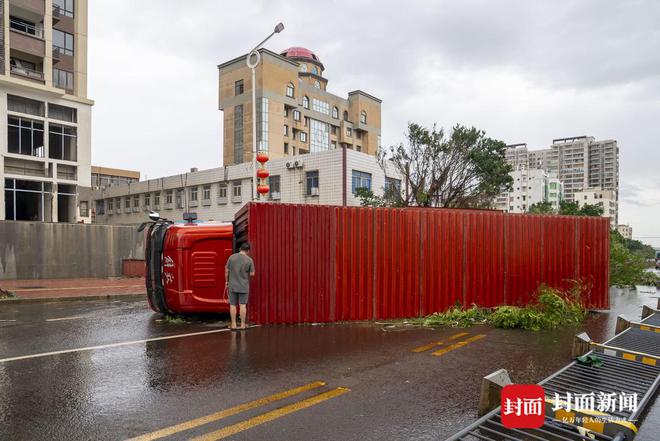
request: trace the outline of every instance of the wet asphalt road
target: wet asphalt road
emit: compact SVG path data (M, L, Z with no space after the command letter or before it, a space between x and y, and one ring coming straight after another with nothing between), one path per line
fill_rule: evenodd
M390 328L374 324L313 325L256 327L243 332L223 331L225 317L213 317L191 323L170 324L149 310L145 302L84 301L44 304L0 305L0 359L208 331L218 332L0 362L0 440L116 440L138 436L181 423L188 424L164 439L187 439L224 429L225 439L248 440L442 440L475 419L481 378L499 368L507 369L515 383L536 382L569 362L573 330L532 333L479 326L467 329ZM655 305L650 295L626 294L613 296L613 313L591 316L584 325L593 340L602 341L613 334L615 316L622 311L631 318L638 318L643 303ZM412 350L460 333L469 333L450 342L485 336L437 357L431 354L440 347L418 352ZM660 405L656 402L636 440L657 441ZM246 403L254 403L248 407L196 427L189 421ZM284 397L272 396L307 384L307 390Z

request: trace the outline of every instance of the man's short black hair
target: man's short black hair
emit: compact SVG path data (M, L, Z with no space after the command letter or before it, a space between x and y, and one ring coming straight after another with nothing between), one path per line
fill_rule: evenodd
M248 242L244 242L246 243L241 244L240 249L240 251L244 251L246 252L250 250L250 244Z

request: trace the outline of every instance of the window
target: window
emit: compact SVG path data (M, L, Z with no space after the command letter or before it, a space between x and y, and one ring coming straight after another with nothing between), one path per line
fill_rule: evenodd
M10 95L7 95L7 100L8 110L16 112L38 116L44 116L45 113L44 110L45 107L43 102L32 100L27 98Z
M242 163L244 160L244 145L243 132L243 105L237 105L234 109L234 163Z
M310 151L315 152L325 151L329 150L329 124L314 119L310 119Z
M271 198L273 193L280 193L280 177L281 176L278 175L274 176L270 176L268 179L268 183L270 188L270 192Z
M349 121L349 116L348 111L344 111L343 114L343 120L345 121Z
M105 201L103 200L96 200L96 214L99 215L104 215L105 213Z
M58 14L63 15L69 17L74 17L74 0L53 0L52 2L54 15Z
M386 176L385 181L384 190L386 194L396 193L400 194L401 190L401 180L399 179L387 177Z
M205 185L203 188L203 200L210 200L211 198L211 186L209 185Z
M181 209L183 208L183 189L177 189L176 192L176 198L175 200L176 204L176 208Z
M120 198L116 198L116 208L117 210L121 210L121 200Z
M242 192L242 186L241 181L237 181L232 184L233 197L236 198L241 198Z
M318 68L315 66L313 66L312 69L312 74L317 75L318 75L319 71L318 73Z
M77 161L77 135L75 127L64 126L51 123L49 125L49 158L72 161Z
M338 119L338 112L339 112L337 107L336 106L332 108L332 117L336 119Z
M19 18L20 17L10 16L10 28L15 30L42 38L43 32L41 28L35 25L35 23L30 21Z
M289 116L289 109L285 104L284 109L284 116L287 117Z
M356 146L356 151L360 152L362 151L362 147L359 145Z
M240 95L244 93L244 83L242 79L235 82L235 96Z
M286 96L292 98L294 98L294 88L293 83L289 83L287 86L286 91Z
M336 149L337 148L337 144L336 141L331 141L331 147L332 149Z
M53 86L67 90L73 90L74 86L73 79L74 77L72 72L67 71L55 68L53 68Z
M151 197L150 193L146 193L144 196L144 203L145 207L149 207L151 203Z
M314 83L314 87L318 89L322 88L321 87L320 83L317 79Z
M288 125L283 125L283 134L284 136L288 136L288 127L289 129Z
M131 198L129 197L125 197L124 200L124 207L125 211L129 211L131 206Z
M307 142L307 133L305 132L300 132L300 141L303 142Z
M198 201L198 187L191 187L190 190L190 198L191 202L195 202Z
M168 190L166 193L166 204L172 204L173 202L173 192L172 190Z
M356 133L356 137L357 139L361 139L362 137L361 131L357 130Z
M77 109L68 107L49 103L48 108L48 117L51 118L74 123L77 122Z
M44 147L44 126L43 122L19 117L8 116L8 152L39 157L44 157L45 148Z
M284 143L284 147L283 149L285 154L288 154L289 150L289 145L288 143Z
M304 96L303 99L303 107L307 109L309 109L309 98L306 96Z
M155 194L154 192L154 207L159 207L160 205L160 192L156 192Z
M318 192L319 184L319 171L307 171L306 174L306 194L309 196L314 194L312 193ZM311 190L315 188L317 190Z
M337 131L338 127L333 125L332 127L331 125L331 133L334 135L338 134L337 133Z
M324 101L314 98L312 102L312 107L315 111L328 115L330 114L330 108L328 103Z
M89 210L88 201L80 201L79 204L79 208L80 216L83 217L88 217L89 215Z
M55 29L54 28L52 33L53 43L53 48L66 55L73 56L74 54L74 37L72 34Z
M361 111L360 116L360 123L365 124L367 123L367 115L365 111Z
M307 65L305 64L301 64L300 67L300 71L303 72L307 72Z
M300 121L301 119L301 115L300 111L296 110L294 110L293 115L294 120L296 121Z
M108 211L112 211L113 210L114 200L112 199L108 199L107 202L107 209Z
M355 196L358 188L364 188L371 191L371 178L372 180L371 174L355 170L352 170L352 192Z
M224 182L222 182L218 184L218 198L221 199L226 199L227 197L227 184Z
M346 136L351 137L352 137L352 128L348 127L346 129Z
M269 100L265 97L261 98L257 99L257 119L256 123L257 129L257 152L269 152Z

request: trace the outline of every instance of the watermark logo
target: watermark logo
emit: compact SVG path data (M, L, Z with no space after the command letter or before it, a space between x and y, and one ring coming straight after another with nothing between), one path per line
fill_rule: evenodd
M564 395L560 395L556 393L553 400L553 411L562 410L569 412L573 411L584 412L592 412L596 411L605 413L624 412L636 413L638 406L638 396L636 392L631 394L623 392L617 393L593 392L586 394L572 394L568 392Z
M545 416L545 394L543 389L540 385L522 384L516 385L507 385L502 389L501 398L501 416L502 424L508 428L539 428L544 424Z

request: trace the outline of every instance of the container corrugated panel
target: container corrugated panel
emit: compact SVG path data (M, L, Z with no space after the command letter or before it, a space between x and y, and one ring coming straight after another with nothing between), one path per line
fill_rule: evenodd
M434 312L443 311L453 306L457 300L463 303L463 239L464 213L458 210L425 210L422 214L422 244L423 248L422 285L422 298L421 315L428 315Z
M420 222L423 212L419 210L387 209L375 209L376 246L375 251L377 258L375 281L375 296L376 318L383 319L405 317L416 317L420 315L421 295L421 266L422 251L420 228Z
M504 214L497 212L482 211L484 212L466 212L465 217L465 264L464 283L465 287L463 305L468 306L474 304L484 307L493 307L503 303L504 295Z
M543 279L543 273L544 265L543 260L544 230L545 217L532 215L511 215L505 217L505 241L504 245L505 263L505 292L502 300L504 304L515 305L523 305L529 302L531 293L535 291Z
M373 240L374 210L351 207L350 208L336 209L336 295L334 319L339 321L346 320L366 320L373 319L373 287L374 263Z
M512 215L489 211L438 209L398 209L272 204L251 204L237 216L237 237L247 235L251 243L257 271L251 298L251 319L260 323L328 322L346 320L416 317L444 310L456 303L488 307L506 304L524 304L533 300L533 294L541 282L556 287L569 287L574 279L585 279L591 286L591 295L586 301L591 308L606 308L608 303L607 281L609 240L607 219L560 216Z

